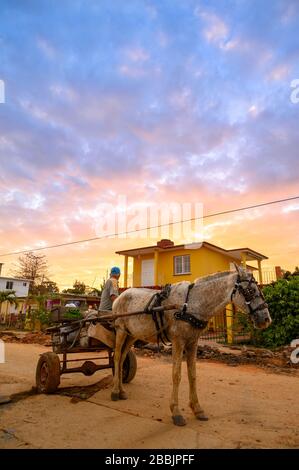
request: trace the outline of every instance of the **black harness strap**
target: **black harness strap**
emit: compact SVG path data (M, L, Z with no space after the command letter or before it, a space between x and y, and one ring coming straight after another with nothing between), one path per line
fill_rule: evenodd
M207 320L199 319L192 314L187 312L189 295L191 290L194 286L194 283L191 283L188 287L188 289L185 301L181 310L176 312L174 315L177 320L185 321L195 328L198 329L203 329L207 326L208 322Z
M151 314L157 331L157 337L158 347L160 340L164 345L168 344L166 342L170 343L170 341L165 330L167 326L164 322L164 311L156 312L152 310L154 306L155 307L161 306L163 300L167 299L170 293L171 288L171 284L166 284L161 291L154 294L150 299L144 311ZM160 319L160 324L158 323Z
M170 342L166 332L166 326L164 323L164 311L160 311L159 313L160 323L160 331L158 337L162 342L165 345ZM159 294L157 294L158 303L159 307L161 305L163 300L165 300L169 297L171 289L171 284L166 284Z

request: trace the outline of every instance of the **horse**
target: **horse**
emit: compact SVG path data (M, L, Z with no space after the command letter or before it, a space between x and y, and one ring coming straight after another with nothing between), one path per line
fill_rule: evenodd
M227 304L232 303L240 310L247 314L255 328L262 329L267 328L271 323L271 317L263 295L252 274L235 264L236 270L220 272L196 279L193 284L186 280L171 285L168 297L162 301L162 305L166 308L163 315L163 332L172 344L172 378L173 384L170 405L173 423L181 427L187 423L179 408L178 398L179 386L181 378L181 366L183 354L185 353L187 365L189 385L189 405L197 419L204 421L209 420L198 400L196 385L196 357L199 335L206 326L209 319L224 309ZM140 312L149 303L155 290L147 288L129 288L118 296L113 305L113 312L117 317L114 324L116 335L114 357L114 376L111 396L111 400L127 399L122 382L122 369L125 357L136 340L151 342L157 341L157 326L151 315L143 313L131 316L124 316L133 311ZM181 311L167 310L167 306L171 308L173 304L181 306Z

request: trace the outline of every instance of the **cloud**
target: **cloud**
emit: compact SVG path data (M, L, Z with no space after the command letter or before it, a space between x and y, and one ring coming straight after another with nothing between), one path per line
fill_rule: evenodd
M228 37L229 33L229 28L225 21L221 17L217 15L213 12L206 10L201 7L197 7L195 10L195 15L201 19L203 23L203 29L202 31L203 35L208 42L218 44L216 45L221 45L226 38Z
M131 62L135 62L142 63L148 61L150 57L149 53L145 51L142 47L133 47L125 50L125 55Z
M298 73L298 21L296 2L289 9L280 1L267 1L263 10L258 1L232 2L229 11L222 1L210 1L208 7L198 2L162 2L151 7L147 2L91 2L87 7L84 3L67 1L56 7L53 2L33 3L26 7L3 0L0 38L2 55L1 79L6 83L6 104L0 104L0 218L7 221L1 243L5 250L47 242L66 241L94 235L95 209L101 202L113 202L118 194L127 194L130 204L163 201L200 200L211 210L271 199L295 192L298 185L298 108L290 103L289 77ZM216 224L209 236L216 237L219 229L221 242L242 239L243 230ZM119 248L111 242L101 252L101 265L110 259L107 253ZM290 210L282 215L289 218L295 234L295 211ZM88 271L88 263L96 263L89 254L82 262ZM53 255L58 269L66 276L60 260ZM61 251L64 264L72 265ZM260 228L262 240L268 231Z
M290 67L286 64L282 64L275 67L271 71L268 76L270 80L280 81L281 80L285 80L289 74L290 72Z

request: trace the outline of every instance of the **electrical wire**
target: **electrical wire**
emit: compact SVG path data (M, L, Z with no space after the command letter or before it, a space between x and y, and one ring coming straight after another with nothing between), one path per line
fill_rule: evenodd
M294 200L299 199L299 196L295 196L286 198L253 205L219 212L214 213L205 215L201 217L195 217L179 221L173 222L168 222L164 224L159 224L155 226L146 227L129 231L122 232L109 234L98 237L89 238L85 239L77 240L70 242L62 243L24 250L0 254L0 257L16 255L31 252L42 251L44 250L56 248L95 241L112 237L123 235L127 235L141 231L150 230L176 224L181 223L191 222L196 220L209 218L221 215L243 211L251 209L258 208L275 204L280 203L286 202Z

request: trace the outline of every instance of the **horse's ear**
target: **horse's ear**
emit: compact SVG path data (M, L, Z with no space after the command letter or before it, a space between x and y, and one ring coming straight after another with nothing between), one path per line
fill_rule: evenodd
M234 265L236 270L237 271L240 276L241 274L241 269L239 265L237 263L233 262Z

